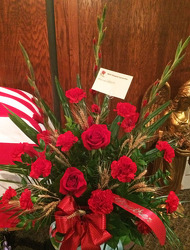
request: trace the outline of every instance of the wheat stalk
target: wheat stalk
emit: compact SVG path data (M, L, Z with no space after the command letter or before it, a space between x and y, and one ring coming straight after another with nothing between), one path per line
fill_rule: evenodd
M65 155L61 153L55 146L50 143L49 145L62 159L59 158L59 159L62 163L68 167L72 167L71 166L69 162L65 156L63 156ZM57 156L56 159L58 159Z
M134 185L128 189L130 191L136 189L144 188L147 187L147 186L144 181L139 183L138 183Z
M155 188L147 187L143 188L140 188L135 190L135 192L154 192L157 190Z
M125 140L121 146L120 152L119 155L120 155L123 149L130 140L129 138Z
M82 216L86 214L86 211L82 210L78 210L76 211L72 214L66 217L68 218L66 219L70 219L75 217L76 216Z
M146 175L147 171L148 170L144 170L143 172L138 175L138 176L134 178L133 182L134 182L140 179Z

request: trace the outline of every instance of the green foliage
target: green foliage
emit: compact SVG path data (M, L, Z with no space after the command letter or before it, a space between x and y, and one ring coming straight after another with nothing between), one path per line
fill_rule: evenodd
M9 116L12 121L28 136L31 140L37 144L37 134L38 132L30 126L23 120L13 112L12 111L8 109L8 110L11 114Z
M57 119L54 114L44 100L42 99L41 101L44 108L49 118L52 123L53 127L59 131L61 130L61 125L59 121Z
M72 116L72 115L68 102L64 93L59 82L57 76L55 79L55 82L57 90L58 95L63 109L65 116L69 117L69 118L73 119Z

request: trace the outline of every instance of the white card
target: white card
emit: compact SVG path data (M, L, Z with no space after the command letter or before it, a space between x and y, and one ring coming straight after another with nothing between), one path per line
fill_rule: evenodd
M128 75L120 73L102 68L101 67L94 83L92 87L92 89L97 91L108 95L114 97L125 99L125 97L132 81L133 77L133 76Z

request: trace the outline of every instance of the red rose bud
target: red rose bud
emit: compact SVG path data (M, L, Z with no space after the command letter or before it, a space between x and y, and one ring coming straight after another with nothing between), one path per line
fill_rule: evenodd
M96 42L96 39L94 37L93 39L93 43L95 46Z
M157 85L159 82L159 80L156 80L154 83L154 85Z
M92 116L88 116L88 125L89 127L93 125L94 123L93 117Z
M144 117L145 120L149 115L151 113L147 112Z
M40 114L40 116L38 113L34 113L32 118L38 123L44 124L42 123L44 123L44 119L43 115Z
M145 107L146 106L148 102L146 98L143 102L142 106Z
M102 55L99 51L98 56L98 58L101 59L102 57Z
M75 195L73 196L79 197L85 192L87 188L87 184L83 174L81 171L74 167L71 167L67 168L63 176L60 181L60 187L59 192L63 194L63 195L70 194Z
M94 71L95 73L98 69L98 66L96 64L94 67Z
M166 201L166 205L167 213L172 213L176 211L178 207L179 203L179 199L175 193L176 192L170 191L169 195L168 196Z
M114 195L110 189L104 190L97 189L97 190L92 191L90 199L88 201L89 208L95 213L100 214L108 214L112 212L113 210Z

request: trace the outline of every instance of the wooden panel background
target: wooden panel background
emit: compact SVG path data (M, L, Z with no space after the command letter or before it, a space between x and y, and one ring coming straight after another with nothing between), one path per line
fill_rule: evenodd
M79 73L84 87L87 91L92 85L94 80L93 73L93 68L94 62L93 57L92 40L97 33L96 20L97 15L100 15L105 3L107 3L107 15L105 25L107 26L106 37L102 48L103 60L102 66L108 69L135 76L128 92L126 100L139 107L140 102L143 94L150 84L160 77L165 66L174 56L177 45L181 38L184 40L190 33L190 0L184 0L93 0L54 0L55 6L55 16L57 39L59 78L64 90L76 85L76 74ZM36 77L38 85L44 99L48 100L49 104L52 105L51 94L51 80L50 75L45 6L45 0L0 0L0 85L3 86L19 88L31 92L26 79L27 69L18 44L20 40L28 52L36 73ZM190 79L190 46L189 46L184 60L174 73L170 81L172 88L172 96L175 96L179 87L186 81ZM117 99L111 104L113 108Z

